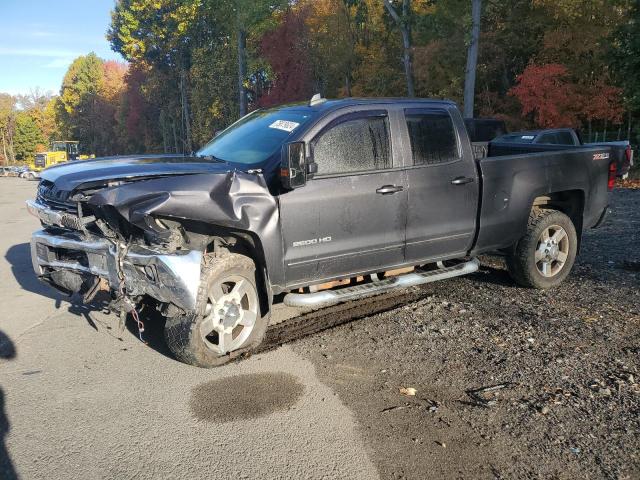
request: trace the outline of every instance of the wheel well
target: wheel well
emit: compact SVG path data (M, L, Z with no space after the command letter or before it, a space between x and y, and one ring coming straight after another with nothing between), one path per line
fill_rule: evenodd
M214 252L216 253L226 251L247 256L253 260L256 268L256 275L257 285L260 296L261 310L264 316L270 311L273 294L269 278L265 256L262 244L259 237L252 232L230 229L226 229L216 228L214 234L209 236L207 244L205 248L205 252Z
M568 216L574 224L576 231L578 243L577 247L579 252L581 243L583 224L583 216L585 199L583 190L570 190L568 191L556 192L543 195L536 197L533 202L532 208L549 209L557 210Z

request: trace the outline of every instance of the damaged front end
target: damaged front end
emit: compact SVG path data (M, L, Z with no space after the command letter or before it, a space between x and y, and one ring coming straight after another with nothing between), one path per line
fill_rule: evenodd
M249 230L269 212L267 223L272 226L277 208L262 178L240 172L229 172L194 174L79 183L70 189L58 189L57 184L45 179L39 185L37 199L26 202L29 212L40 219L43 229L34 233L31 242L31 253L34 270L39 278L66 294L80 293L84 302L90 302L99 290L108 290L112 298L111 308L122 313L132 312L136 318L135 306L146 297L153 299L162 313L168 317L196 311L203 255L229 239L216 233L228 229Z
M95 292L95 283L104 280L102 285L119 295L135 298L147 295L161 302L171 304L185 311L191 311L195 309L197 291L199 283L202 253L194 250L177 251L173 253L162 253L141 245L129 244L113 239L106 239L93 235L79 232L63 231L53 233L45 229L33 234L31 241L32 262L35 272L39 277L65 293L79 293L84 295ZM37 214L41 213L45 216L50 214L46 208L31 201L28 209ZM85 296L83 301L91 301L89 297Z

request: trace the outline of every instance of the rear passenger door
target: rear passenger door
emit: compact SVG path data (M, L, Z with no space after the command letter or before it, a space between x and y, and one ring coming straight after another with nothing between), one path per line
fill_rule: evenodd
M416 263L462 256L471 248L474 237L479 194L479 184L475 162L465 133L464 143L458 132L466 132L460 115L452 116L447 108L411 108L404 111L405 141L405 151L409 189L406 240L406 258L408 262Z
M406 178L402 166L402 156L391 136L391 121L388 110L366 109L352 113L338 114L310 134L309 142L313 159L319 170L305 186L280 196L281 218L287 286L333 279L364 272L381 270L388 266L401 264L404 260L404 242L407 206Z

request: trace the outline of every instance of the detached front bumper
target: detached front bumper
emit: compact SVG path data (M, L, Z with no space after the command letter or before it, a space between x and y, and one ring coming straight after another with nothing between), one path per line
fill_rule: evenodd
M45 277L53 271L65 270L80 274L96 276L105 279L113 290L120 290L120 271L124 277L124 285L128 296L148 295L161 302L172 303L186 311L194 310L200 280L202 253L197 251L181 251L169 254L155 251L142 246L133 245L128 248L119 268L117 248L113 243L103 238L72 232L66 232L54 235L42 230L34 233L31 240L31 252L33 267L38 277Z

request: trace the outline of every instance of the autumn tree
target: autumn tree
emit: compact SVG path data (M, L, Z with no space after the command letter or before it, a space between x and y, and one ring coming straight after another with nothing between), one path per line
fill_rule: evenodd
M191 126L191 117L189 97L189 71L191 67L192 35L192 28L199 20L198 15L203 7L199 0L121 0L116 3L107 37L113 49L121 54L131 63L149 67L156 76L164 80L164 102L162 110L165 115L180 119L180 151L192 151Z
M276 29L267 33L262 37L260 52L270 65L274 76L271 87L259 100L259 104L263 106L270 106L292 101L308 99L312 94L311 66L309 61L310 47L306 22L310 9L306 4L301 7L289 9L284 15Z
M531 63L517 79L517 84L508 92L519 100L522 106L522 112L524 116L531 115L538 126L544 128L578 126L578 108L575 99L578 94L577 88L571 81L568 70L565 66L558 64L536 65Z
M304 23L307 29L306 36L308 40L309 48L307 52L311 73L311 80L314 91L331 97L351 96L355 70L358 66L361 59L357 51L358 45L364 42L368 30L367 26L368 8L367 2L359 0L306 0L297 4L301 7L309 10Z

